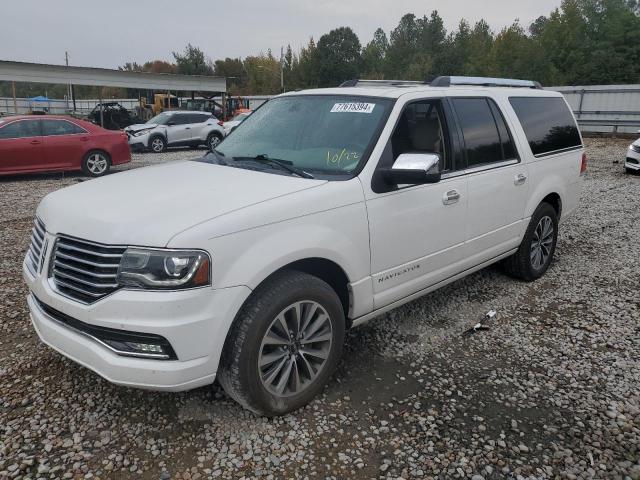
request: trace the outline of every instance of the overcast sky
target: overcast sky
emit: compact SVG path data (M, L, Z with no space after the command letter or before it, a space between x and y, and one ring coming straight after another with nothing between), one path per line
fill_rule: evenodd
M395 27L403 14L410 12L420 17L438 9L448 30L454 28L462 17L472 22L484 18L495 31L519 18L525 26L540 15L546 15L560 4L560 0L250 0L104 0L2 0L0 8L0 59L57 64L64 64L64 51L68 51L72 65L114 68L128 61L142 62L153 59L172 60L171 51L182 50L188 42L201 48L212 59L253 55L271 48L274 53L279 52L281 46L290 43L296 51L312 36L316 39L333 28L347 25L354 29L363 45L369 41L377 27L382 27L386 32Z

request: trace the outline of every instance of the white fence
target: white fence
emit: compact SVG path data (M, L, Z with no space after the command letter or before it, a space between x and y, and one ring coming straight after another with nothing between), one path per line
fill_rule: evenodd
M594 86L571 86L549 87L549 89L560 92L564 95L572 109L583 132L614 133L637 133L640 128L640 85L598 85Z

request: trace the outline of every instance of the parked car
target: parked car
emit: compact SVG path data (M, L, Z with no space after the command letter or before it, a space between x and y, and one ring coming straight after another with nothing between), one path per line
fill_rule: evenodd
M148 149L155 153L164 152L168 147L179 146L186 146L197 147L201 145L205 145L210 148L214 148L224 139L225 133L222 122L209 113L194 111L166 111L157 115L144 124L136 124L125 128L131 148L135 150L144 150Z
M640 172L640 139L638 139L629 146L626 157L625 164L625 169L627 173L635 173Z
M51 171L68 171L81 170L88 175L98 177L107 174L111 166L126 163L131 160L131 154L125 133L106 130L89 122L70 117L48 116L13 116L0 118L0 174L12 174Z
M245 113L240 113L231 118L229 121L223 123L223 128L225 131L225 135L227 135L248 117L253 112L243 112Z
M43 342L116 384L160 390L186 390L209 384L217 378L229 395L247 408L262 415L284 414L305 405L322 389L339 361L346 330L498 261L511 276L530 282L544 275L552 262L560 223L575 210L587 161L574 116L560 93L539 89L534 82L445 76L428 85L381 82L351 82L349 87L283 93L255 112L216 149L203 158L132 171L55 191L46 196L37 208L32 244L23 265L29 290L28 303L36 330ZM97 213L86 204L110 205Z

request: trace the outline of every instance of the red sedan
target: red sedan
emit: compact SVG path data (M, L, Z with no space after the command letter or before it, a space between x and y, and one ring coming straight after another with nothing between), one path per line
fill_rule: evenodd
M69 117L57 116L13 116L0 118L0 174L10 174L52 171L67 171L82 170L88 175L96 177L106 174L111 166L129 162L132 158L126 134L120 131L110 131L88 122Z

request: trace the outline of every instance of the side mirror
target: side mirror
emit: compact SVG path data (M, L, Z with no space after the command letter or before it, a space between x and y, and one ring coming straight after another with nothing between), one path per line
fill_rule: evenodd
M170 126L174 126L177 124L173 121L170 121L165 125Z
M382 173L383 177L388 183L396 185L407 184L419 184L436 183L441 180L441 172L439 171L440 157L438 154L430 153L404 153L398 157L391 168L386 168L382 169Z

